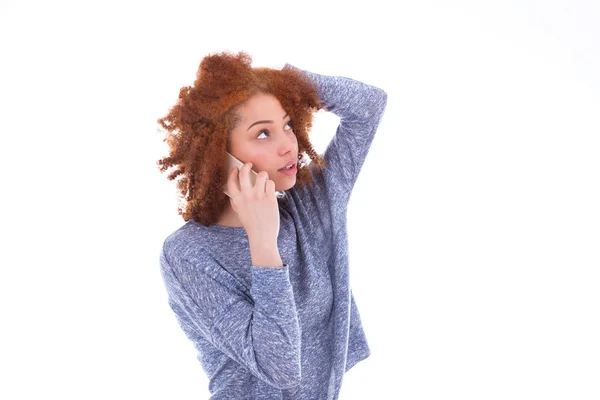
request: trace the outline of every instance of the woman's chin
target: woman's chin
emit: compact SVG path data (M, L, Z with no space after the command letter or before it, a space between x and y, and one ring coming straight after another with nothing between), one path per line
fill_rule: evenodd
M285 180L287 181L282 182L278 185L277 185L275 190L280 192L283 191L291 189L296 183L296 178L294 177L292 178Z

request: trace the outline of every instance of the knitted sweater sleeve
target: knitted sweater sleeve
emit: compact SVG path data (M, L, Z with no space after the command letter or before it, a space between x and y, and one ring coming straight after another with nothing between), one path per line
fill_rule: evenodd
M265 267L249 265L252 271L252 286L249 296L243 285L222 269L211 256L202 250L166 251L164 247L160 255L161 274L167 289L169 304L186 335L193 341L202 337L229 357L245 367L255 376L273 386L282 389L298 385L301 377L300 359L301 351L299 322L287 264L280 268Z
M330 200L335 199L336 205L346 206L353 188L371 145L387 104L387 93L382 89L353 79L340 76L328 76L301 69L286 63L283 68L301 71L316 84L318 95L326 110L340 117L340 121L335 134L326 149L323 158L328 165L321 176L315 177L324 180L321 184L325 186L326 195Z

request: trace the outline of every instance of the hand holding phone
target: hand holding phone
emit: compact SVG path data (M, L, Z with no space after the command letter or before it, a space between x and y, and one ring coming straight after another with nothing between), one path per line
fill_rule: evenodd
M252 163L243 164L230 154L232 165L227 176L227 189L231 186L231 193L225 192L229 196L233 210L239 217L251 243L260 243L262 247L266 244L276 244L279 231L279 209L276 194L274 181L270 180L266 171L262 171L258 174L251 169ZM238 169L238 165L243 166Z

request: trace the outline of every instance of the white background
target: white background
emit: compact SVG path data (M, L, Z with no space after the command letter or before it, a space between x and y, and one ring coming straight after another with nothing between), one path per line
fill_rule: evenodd
M0 1L1 223L1 280L0 399L208 399L208 379L168 305L157 260L163 239L184 222L177 213L175 184L158 171L156 161L167 153L156 122L174 104L181 86L192 84L200 59L211 52L246 50L253 58L253 65L281 68L286 62L322 74L347 76L387 90L388 106L352 196L348 213L351 283L373 354L346 373L340 399L600 399L600 77L600 5L594 1L464 1L365 2L321 1L284 2L62 1ZM338 117L319 111L310 137L321 153L336 130Z

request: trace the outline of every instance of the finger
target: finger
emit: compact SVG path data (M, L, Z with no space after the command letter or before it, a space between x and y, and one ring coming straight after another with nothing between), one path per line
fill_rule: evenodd
M252 166L252 162L248 162L243 165L240 171L239 175L239 179L241 186L241 191L250 190L252 189L252 185L249 178L250 171Z
M235 201L234 203L233 198L230 198L230 203L233 210L233 211L237 213L237 209L235 205Z
M256 176L254 187L255 192L259 195L259 199L263 197L265 192L265 182L268 181L268 173L265 171L260 171Z
M267 180L265 188L265 192L268 197L275 197L275 184L273 180Z
M233 167L229 173L227 181L227 185L230 196L232 198L239 194L240 190L238 183L239 179L238 180L239 171L238 167Z

